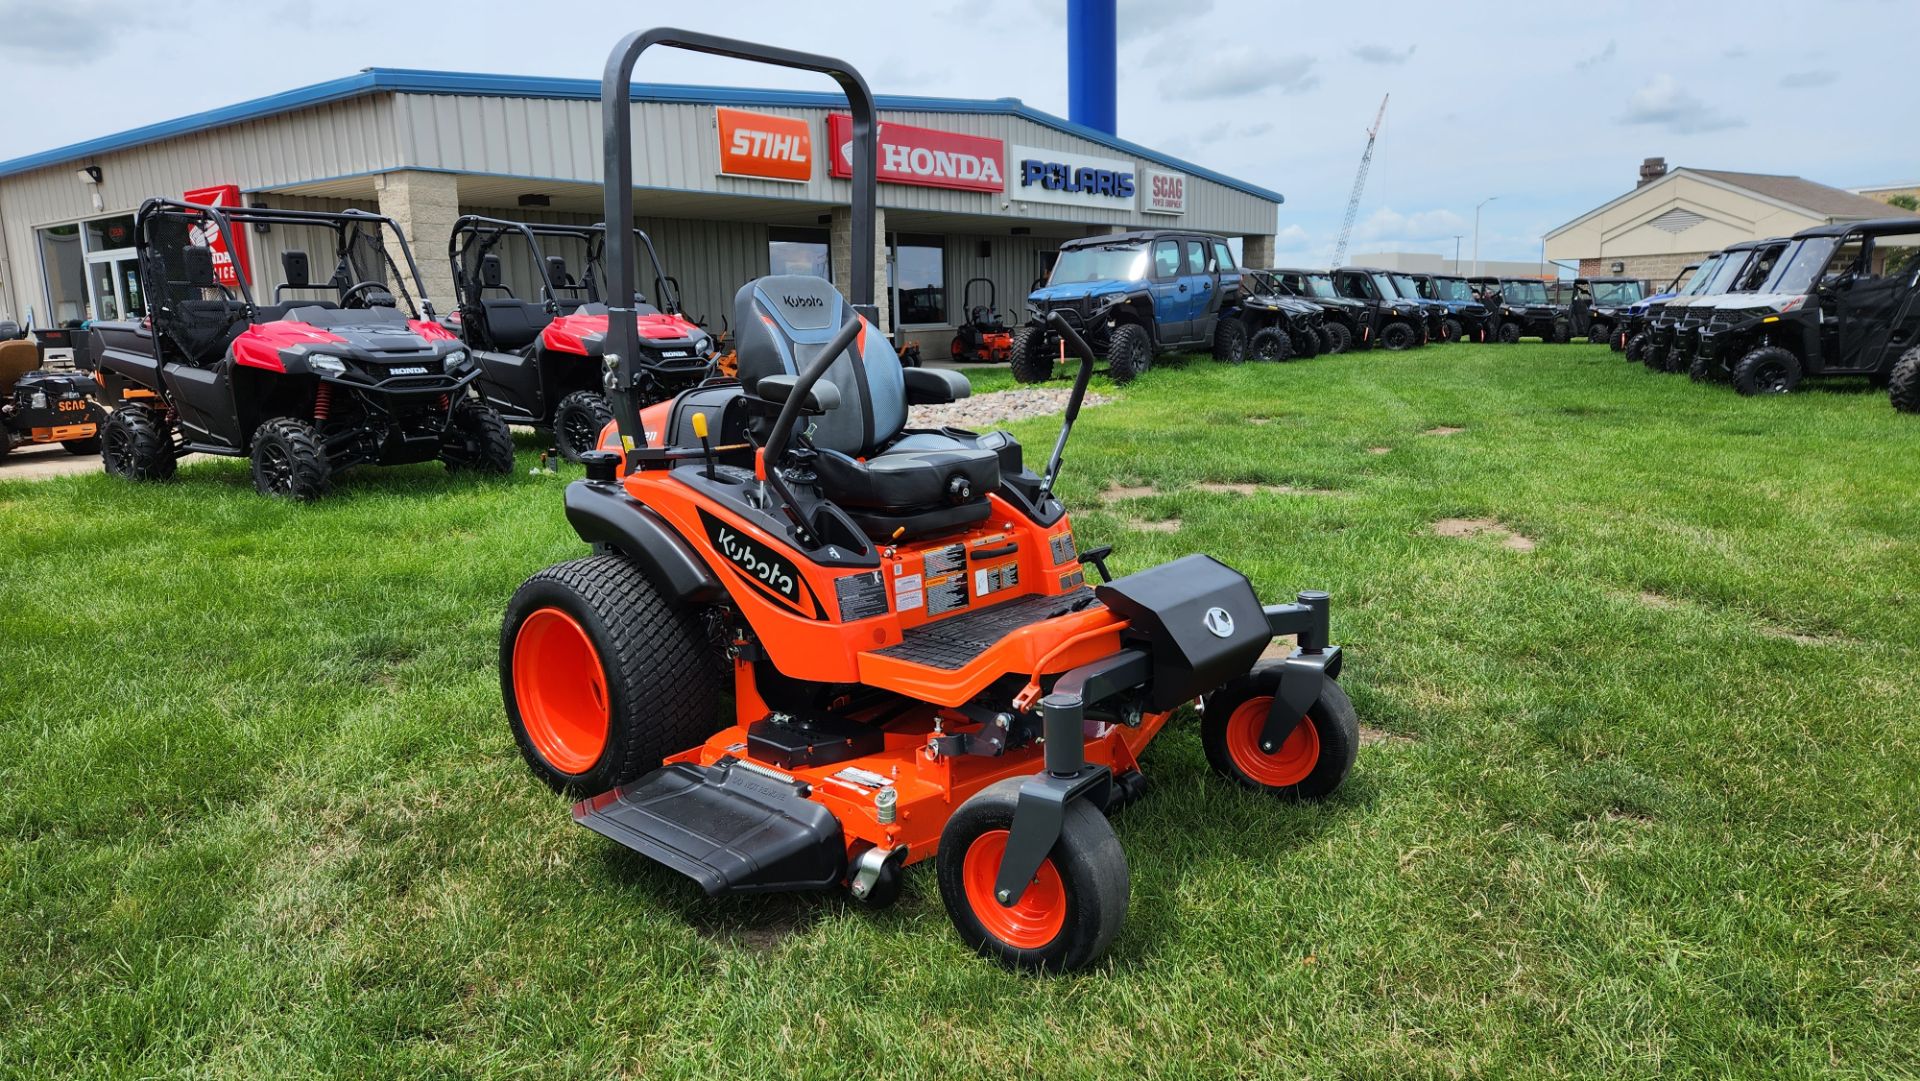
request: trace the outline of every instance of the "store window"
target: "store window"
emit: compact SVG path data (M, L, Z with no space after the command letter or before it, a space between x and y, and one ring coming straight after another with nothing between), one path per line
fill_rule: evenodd
M47 321L54 326L74 325L87 318L87 267L79 226L74 223L37 230L37 235L48 302Z
M831 280L828 234L827 230L787 228L770 228L769 233L769 259L770 273L776 275L802 275Z
M943 237L906 234L895 234L894 276L900 310L897 322L902 326L947 323L947 309L944 282L945 241Z
M92 220L85 223L88 253L96 253L118 249L129 249L135 247L134 230L135 221L131 214Z

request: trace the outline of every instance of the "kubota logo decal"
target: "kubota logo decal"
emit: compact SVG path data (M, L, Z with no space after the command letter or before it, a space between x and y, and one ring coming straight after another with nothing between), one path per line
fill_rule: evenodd
M702 511L700 516L714 549L737 571L750 582L779 598L810 618L817 618L818 608L797 567L772 549L747 536L742 530Z
M808 122L799 118L765 114L717 106L715 112L721 175L807 183L812 177L813 145Z
M799 309L806 308L818 308L824 306L824 300L817 296L800 296L783 294L781 300L787 307Z

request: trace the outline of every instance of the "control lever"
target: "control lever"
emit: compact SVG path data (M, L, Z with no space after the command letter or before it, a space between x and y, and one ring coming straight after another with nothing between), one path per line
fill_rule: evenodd
M1069 342L1082 359L1063 418L1063 422L1039 489L1039 497L1043 501L1050 497L1063 463L1064 450L1085 395L1096 361L1095 353L1084 339L1058 311L1048 312L1048 323L1060 337L1063 351Z
M705 466L705 477L710 480L715 479L714 451L710 443L706 413L695 410L692 416L691 422L694 433L701 443Z

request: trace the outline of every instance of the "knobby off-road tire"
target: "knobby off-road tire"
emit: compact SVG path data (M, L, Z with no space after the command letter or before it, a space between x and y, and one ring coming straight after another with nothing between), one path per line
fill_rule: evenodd
M1775 346L1763 346L1748 352L1735 366L1732 373L1733 387L1744 396L1789 393L1797 387L1802 375L1802 367L1797 357L1786 349Z
M464 398L454 403L444 435L440 458L450 472L471 471L504 475L512 473L514 465L514 448L510 429L501 416L487 404L471 398Z
M1212 345L1212 355L1216 360L1232 364L1242 364L1248 357L1249 335L1246 326L1238 319L1222 319L1217 322Z
M1261 330L1254 335L1249 347L1249 354L1253 360L1266 362L1283 362L1290 359L1293 355L1291 339L1287 332L1278 327L1268 327Z
M1570 324L1564 320L1555 320L1547 340L1552 344L1569 344L1572 336Z
M1150 370L1153 360L1153 345L1145 328L1135 324L1122 324L1114 329L1110 337L1108 351L1109 375L1114 383L1123 385Z
M1327 352L1331 355L1345 354L1352 346L1352 333L1344 324L1334 323L1324 324L1323 329L1327 334L1330 342Z
M1906 351L1894 365L1888 379L1888 390L1890 402L1897 411L1908 413L1920 413L1920 345Z
M1318 341L1318 354L1333 355L1333 337L1327 325L1323 324L1313 328Z
M1690 380L1697 383L1706 383L1715 381L1716 375L1713 364L1707 355L1703 353L1696 353L1689 363L1687 371Z
M1206 697L1202 723L1202 744L1210 765L1221 776L1241 786L1293 801L1323 798L1339 788L1356 760L1359 738L1357 717L1343 688L1332 679L1324 679L1320 695L1284 743L1271 754L1260 747L1259 736L1280 681L1281 664L1269 661Z
M1442 321L1442 341L1449 343L1457 343L1463 340L1465 333L1464 325L1460 320L1453 318L1447 318Z
M975 950L1014 968L1052 972L1074 971L1093 963L1107 950L1125 922L1131 886L1125 855L1108 821L1089 800L1077 800L1068 805L1060 837L1021 898L1010 907L998 904L993 892L1023 778L1009 778L984 789L959 807L942 830L935 868L942 899L959 936Z
M1418 335L1414 328L1403 322L1391 322L1382 328L1380 335L1380 344L1386 350L1395 352L1404 351L1411 348L1418 343Z
M665 599L640 566L619 555L600 555L564 562L539 571L520 586L508 604L498 646L501 686L513 739L532 771L554 790L576 797L597 794L631 781L660 766L665 756L693 747L719 727L720 677L697 611Z
M1296 358L1309 359L1318 356L1320 352L1318 337L1308 330L1289 332L1293 354Z
M1589 344L1609 344L1614 337L1611 330L1597 323L1591 324L1587 339Z
M255 431L251 453L252 474L256 490L263 495L309 503L330 491L332 472L318 430L311 424L298 418L280 417L265 422Z
M1014 331L1011 341L1009 362L1012 373L1017 383L1036 383L1043 382L1050 378L1053 372L1055 358L1047 352L1047 333L1039 327L1026 326Z
M174 475L177 465L170 431L150 407L138 404L126 404L113 411L100 432L103 467L109 475L137 481L166 480Z
M598 392L582 390L565 395L556 406L552 428L555 445L566 460L577 463L583 454L596 449L600 434L614 419L612 409L605 396Z
M1501 323L1496 339L1503 344L1515 344L1519 342L1522 336L1520 326L1515 323Z

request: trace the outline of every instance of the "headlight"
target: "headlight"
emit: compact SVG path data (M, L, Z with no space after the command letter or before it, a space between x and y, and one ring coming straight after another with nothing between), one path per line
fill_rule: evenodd
M446 355L444 363L447 371L455 371L465 368L470 360L469 354L463 350L455 350Z
M346 370L346 364L342 359L328 355L320 354L310 354L307 359L308 366L312 371L336 374L343 374Z

